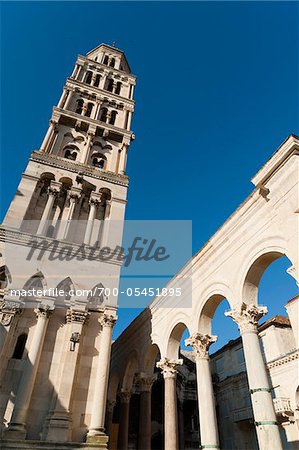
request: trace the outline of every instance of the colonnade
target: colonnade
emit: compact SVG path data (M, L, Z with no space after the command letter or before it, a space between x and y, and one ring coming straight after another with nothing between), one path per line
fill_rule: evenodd
M267 450L272 447L278 450L283 450L266 369L259 342L257 325L260 318L267 313L267 308L242 303L241 307L233 309L225 314L236 322L239 328L242 339L243 345L254 419L257 435L259 450ZM215 402L210 365L209 348L217 340L216 336L196 332L186 339L185 344L192 347L195 359L196 369L201 449L220 449ZM179 450L179 434L176 379L178 366L182 364L182 359L172 359L164 356L156 365L162 371L164 382L164 448L168 450ZM145 393L141 388L140 400L139 439L138 448L145 450L151 450L151 405L150 388ZM120 422L118 438L118 449L128 450L129 408L130 391L122 391L120 395L121 408L120 413ZM111 421L111 405L109 416ZM148 380L152 379L148 376Z
M83 327L88 326L89 312L81 309L69 308L66 313L64 351L62 355L62 363L60 369L59 382L55 387L55 399L46 428L43 432L43 440L68 442L72 425L71 412L71 402L76 383L75 377L77 372L78 357L80 350L80 337L83 333ZM26 425L30 402L37 375L50 317L56 310L45 304L41 304L34 311L37 318L20 382L17 391L13 410L9 425L5 430L5 436L10 439L25 439L27 434ZM86 440L88 442L98 442L105 443L108 439L105 432L106 397L107 393L112 335L112 331L117 318L113 312L107 309L99 315L98 323L101 336L100 348L97 357L97 368L94 383L94 389L89 428ZM74 345L70 348L72 341Z

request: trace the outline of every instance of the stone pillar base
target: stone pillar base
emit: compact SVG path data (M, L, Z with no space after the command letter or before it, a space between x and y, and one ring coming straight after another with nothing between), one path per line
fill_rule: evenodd
M102 436L105 438L105 442L87 443L80 443L70 442L66 443L58 442L53 442L30 440L22 440L14 439L16 440L8 439L0 439L0 446L1 450L82 450L107 450L107 446L108 436Z
M102 445L106 445L105 446L100 448L107 448L108 441L109 437L104 434L100 434L102 435L87 436L86 442L89 443L97 443Z
M22 424L10 424L8 428L6 428L3 432L5 438L7 439L11 439L24 440L26 437L27 432L26 431L25 426Z

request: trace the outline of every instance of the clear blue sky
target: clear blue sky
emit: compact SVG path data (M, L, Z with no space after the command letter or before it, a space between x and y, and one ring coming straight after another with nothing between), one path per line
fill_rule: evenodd
M130 148L127 171L131 178L126 218L131 219L189 219L193 221L193 248L194 252L210 237L252 190L250 179L290 133L299 133L298 90L298 4L294 2L206 2L63 2L10 2L1 4L2 130L2 216L12 198L31 151L38 148L46 131L52 108L57 102L66 77L70 75L78 53L84 54L102 42L115 43L125 51L133 72L138 76L135 99L136 107L133 123L136 140ZM282 298L295 295L295 285L284 272L284 261L278 261L270 269L263 287L265 302L273 304L273 313L282 311ZM135 311L119 311L120 320L116 328L116 335L131 320Z

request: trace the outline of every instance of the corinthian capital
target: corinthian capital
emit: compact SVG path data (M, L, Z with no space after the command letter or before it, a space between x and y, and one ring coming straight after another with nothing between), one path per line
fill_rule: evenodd
M181 359L176 360L165 357L158 362L157 362L156 366L161 369L163 374L164 378L172 378L176 377L177 371L177 366L183 364L183 360Z
M230 311L225 312L225 315L232 318L237 324L241 334L245 332L252 331L257 331L257 325L260 318L267 314L268 310L266 306L261 306L249 305L245 303L241 303L243 304L239 307L234 308Z
M210 346L217 341L217 336L215 336L207 334L195 333L185 340L185 345L188 346L192 346L194 351L195 357L201 358L208 357L208 353L209 349Z
M112 327L115 325L117 318L116 316L107 314L103 314L99 319L99 322L102 327Z
M42 305L37 308L34 309L34 311L37 317L37 319L41 318L48 319L52 312L53 312L53 308L51 308L47 305L44 306Z

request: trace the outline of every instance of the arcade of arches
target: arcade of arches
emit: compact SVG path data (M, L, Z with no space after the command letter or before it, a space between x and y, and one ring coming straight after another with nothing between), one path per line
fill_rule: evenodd
M161 449L170 450L204 448L279 450L298 448L299 439L298 370L298 320L299 296L293 299L286 305L289 319L279 316L259 325L259 321L267 312L267 306L258 304L259 283L266 269L281 256L289 259L288 275L298 281L298 138L290 136L252 180L256 189L210 240L167 286L173 287L181 284L183 294L188 271L192 266L192 291L186 289L186 297L192 298L192 304L183 298L178 306L171 307L171 298L157 297L113 343L106 420L106 425L110 438L110 449ZM218 351L210 358L209 349L218 338L212 334L212 321L217 307L226 298L231 308L226 312L227 320L237 323L240 337ZM180 343L186 329L189 337L184 342L193 352L180 350ZM228 402L221 401L231 391L231 401L239 402L229 413Z

